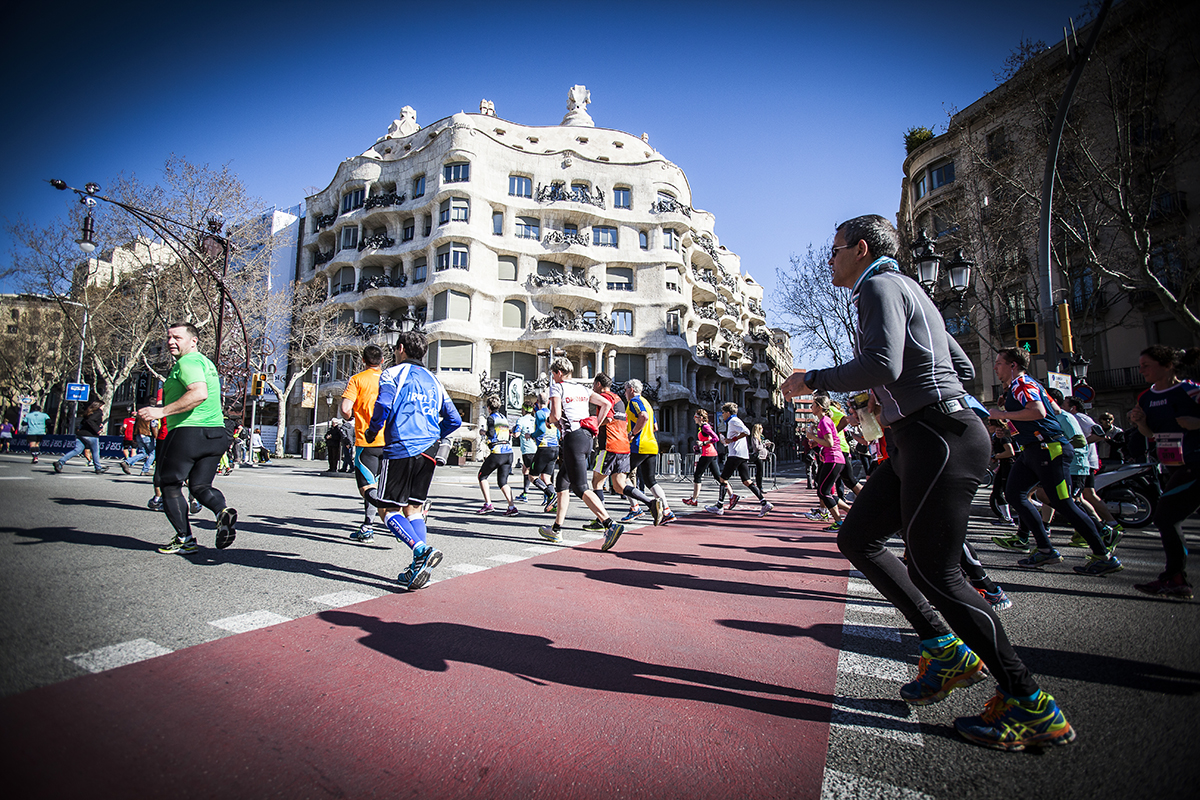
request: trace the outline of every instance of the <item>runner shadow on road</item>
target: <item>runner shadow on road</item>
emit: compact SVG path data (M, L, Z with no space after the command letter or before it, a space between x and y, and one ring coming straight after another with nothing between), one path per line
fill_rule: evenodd
M154 546L134 537L77 529L69 527L55 526L54 527L26 528L0 527L0 534L11 534L19 538L14 543L19 546L55 543L144 551Z
M359 640L363 645L420 670L446 673L451 662L471 664L513 675L539 686L554 684L598 691L678 699L733 707L786 718L828 723L833 696L701 670L652 663L611 654L555 646L552 640L540 636L499 631L451 622L414 623L388 622L375 617L347 611L336 610L317 613L318 618L339 626L360 628L367 634ZM755 696L747 693L774 695L797 699L792 700Z
M759 559L726 559L708 558L670 553L627 551L618 553L621 558L662 567L674 566L679 567L709 567L751 572L772 572L825 575L845 578L847 569L831 569L795 564L773 563ZM829 560L829 552L792 550L787 557L799 559L818 558ZM728 547L728 549L754 553L756 550L737 547ZM782 557L777 552L774 557ZM801 555L806 552L811 555Z
M1017 645L1015 650L1038 676L1051 676L1167 695L1189 696L1200 694L1200 672L1183 670L1155 663L1089 653Z

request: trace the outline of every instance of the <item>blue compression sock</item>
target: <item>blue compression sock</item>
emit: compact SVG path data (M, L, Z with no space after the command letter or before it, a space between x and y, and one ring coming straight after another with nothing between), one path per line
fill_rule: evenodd
M427 534L427 529L426 522L423 516L418 516L407 520L413 532L415 538L418 540L419 544L414 550L419 549L426 544Z
M951 633L937 637L920 641L922 648L931 651L943 649L958 642L958 638L955 634Z
M412 525L413 521L408 519L401 513L396 513L387 517L385 524L398 539L403 542L411 548L415 549L418 545L422 543L423 535L419 539ZM422 528L424 527L422 519Z

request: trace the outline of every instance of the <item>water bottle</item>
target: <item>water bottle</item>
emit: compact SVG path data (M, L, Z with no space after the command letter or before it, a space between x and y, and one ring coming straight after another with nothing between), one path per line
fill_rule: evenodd
M859 421L859 425L863 438L872 442L881 438L883 433L876 416L867 409L870 397L869 392L861 392L851 397L850 401L851 407L856 410Z
M449 454L451 447L451 441L449 437L439 440L435 456L435 462L437 466L443 466L447 463Z

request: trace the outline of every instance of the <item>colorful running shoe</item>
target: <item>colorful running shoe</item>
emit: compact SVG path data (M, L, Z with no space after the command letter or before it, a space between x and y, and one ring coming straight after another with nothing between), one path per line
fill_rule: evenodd
M423 587L428 583L430 576L430 571L418 572L411 565L403 572L399 574L397 580L401 587L408 591L416 591Z
M550 495L544 504L543 509L543 513L552 513L556 511L558 506L558 498L556 494Z
M1193 588L1186 580L1182 574L1169 575L1163 574L1157 579L1148 583L1134 585L1135 589L1149 595L1189 600L1193 598Z
M956 729L966 740L994 749L1018 751L1028 746L1065 745L1073 741L1076 734L1049 693L1040 690L1033 701L1020 701L998 689L996 695L989 700L980 716L958 718L955 722Z
M1068 544L1069 547L1084 548L1089 548L1090 546L1082 535L1077 532L1072 535L1072 536Z
M724 515L724 510L722 506L718 504L706 506L704 510L709 513L720 515Z
M620 522L630 522L638 519L644 516L646 512L639 505L639 507L632 509L625 515L621 518Z
M1033 552L1025 558L1018 560L1017 565L1024 568L1040 568L1049 564L1060 563L1064 560L1061 555L1057 550L1052 550L1048 553L1038 550Z
M414 551L414 558L411 566L418 571L427 570L431 570L439 565L443 559L443 552L426 543L417 547Z
M698 500L691 498L683 498L682 501L684 504L693 507L698 507Z
M494 508L493 504L489 503L485 503L481 508L476 511L476 514L489 514L494 512Z
M358 530L349 535L352 540L359 541L364 543L373 541L373 527L372 523L362 523Z
M236 536L236 532L235 528L238 515L236 510L232 508L224 508L217 517L217 524L216 547L219 549L224 549L230 546L234 541Z
M563 540L560 532L554 530L552 525L545 525L538 527L537 532L545 539L556 544L561 544Z
M803 515L805 517L810 520L817 521L828 521L832 518L827 509L820 509L818 510L811 511Z
M661 499L655 498L650 504L649 510L651 514L655 526L659 526L663 524L665 520L665 513L664 504Z
M954 689L967 687L986 679L987 675L981 659L958 639L936 654L923 648L918 662L918 678L900 687L901 698L912 705L928 705L942 700Z
M841 525L841 521L834 521L829 525L822 529L822 531L829 532L836 532L840 530Z
M606 527L602 521L597 519L593 519L582 526L583 530L591 532L598 532L605 531Z
M521 502L528 502L528 497L526 492L522 492L521 494L516 497L516 501Z
M515 505L510 505L504 513L504 516L511 517L519 515L519 511Z
M1076 566L1072 569L1079 574L1101 576L1124 570L1122 563L1114 556L1107 552L1103 555L1089 554L1087 560L1083 566Z
M764 501L761 506L758 515L760 518L766 516L766 514L773 510L774 506L770 502Z
M158 553L169 554L188 554L196 552L199 548L197 541L193 536L186 539L180 539L177 535L168 543L158 548Z
M677 520L677 517L672 510L667 509L663 515L663 519L661 524L666 524Z
M600 549L605 552L612 548L623 533L624 527L621 523L612 522L608 527L605 534L603 542Z
M157 496L153 496L147 503L148 508L153 511L161 511L163 507L163 501L161 497Z
M1011 600L1002 589L997 585L995 593L989 593L982 589L977 589L980 595L989 603L993 610L1000 611L1011 608L1013 604Z
M1004 549L1028 554L1034 551L1035 545L1028 540L1015 535L1007 537L990 537L994 544Z
M740 500L740 496L736 494L731 493L730 501L728 508L732 512Z
M1123 537L1124 531L1124 527L1119 523L1109 523L1102 532L1102 538L1107 549L1110 553L1114 551L1116 547Z

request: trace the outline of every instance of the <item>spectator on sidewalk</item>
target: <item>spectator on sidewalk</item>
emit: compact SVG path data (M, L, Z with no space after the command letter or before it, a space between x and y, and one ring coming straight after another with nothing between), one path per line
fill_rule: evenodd
M86 449L90 452L92 466L97 475L106 472L108 468L100 463L99 437L102 435L104 419L102 402L92 401L88 406L79 425L76 435L76 443L74 449L61 457L54 463L53 468L56 473L61 473L66 463L72 458L83 453Z

